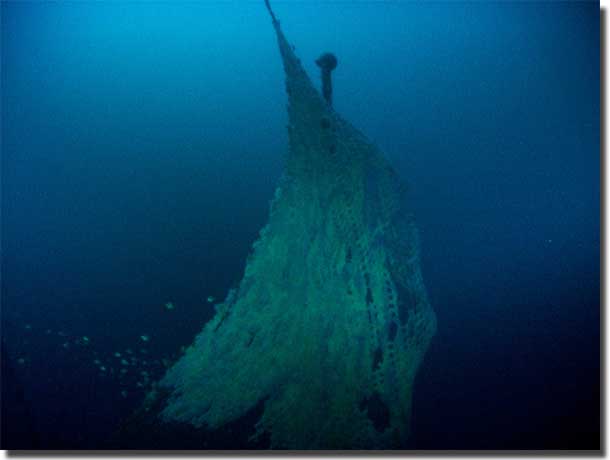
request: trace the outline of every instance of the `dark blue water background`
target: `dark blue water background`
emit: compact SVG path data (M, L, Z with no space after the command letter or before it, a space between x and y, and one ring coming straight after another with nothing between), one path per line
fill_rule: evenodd
M142 369L154 380L162 374L165 360L175 358L214 313L208 295L220 299L240 280L249 249L267 218L268 205L281 172L287 143L283 74L272 26L261 2L146 3L104 2L2 3L2 306L4 426L12 436L3 440L4 447L98 447L143 398ZM423 271L440 327L418 376L413 408L414 448L595 448L599 447L600 335L599 5L595 3L273 2L283 28L317 85L319 76L314 61L323 51L334 51L340 62L334 74L335 108L381 147L410 188L412 205L421 233ZM122 379L116 351L125 356L129 347L138 359Z

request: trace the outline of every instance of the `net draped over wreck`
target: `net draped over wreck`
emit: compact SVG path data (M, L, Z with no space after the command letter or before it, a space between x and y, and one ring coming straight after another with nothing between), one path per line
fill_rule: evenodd
M264 408L255 426L255 437L265 433L272 448L295 449L359 449L403 447L409 432L412 392L416 372L436 328L436 320L428 300L420 271L417 232L410 213L405 209L404 187L381 154L359 131L337 114L314 87L283 34L278 21L273 18L286 77L289 120L289 148L285 172L272 202L268 224L262 229L247 263L242 281L217 308L215 316L149 395L149 400L162 391L166 396L156 416L161 424L177 422L203 430L214 430L241 417L259 403Z

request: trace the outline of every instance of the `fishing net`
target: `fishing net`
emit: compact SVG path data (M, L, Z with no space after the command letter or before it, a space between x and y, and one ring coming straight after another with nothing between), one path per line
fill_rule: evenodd
M158 414L160 421L186 423L197 429L213 430L235 420L260 403L263 407L254 436L267 435L272 448L303 449L361 449L402 447L408 435L415 374L436 328L435 316L429 304L419 267L418 236L410 214L405 208L405 189L376 147L332 109L313 86L280 29L278 21L274 21L285 71L289 118L289 148L284 175L272 201L268 224L262 229L250 255L240 284L217 306L217 313L148 397L152 400L157 391L167 395Z

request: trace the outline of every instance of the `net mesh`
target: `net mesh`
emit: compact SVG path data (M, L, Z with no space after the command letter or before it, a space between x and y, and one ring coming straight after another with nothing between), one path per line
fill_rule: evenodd
M188 423L195 427L214 429L235 420L263 400L265 405L254 435L268 434L272 448L305 449L363 449L400 447L408 436L413 383L416 371L437 325L430 306L420 272L417 233L410 214L405 209L405 189L378 150L361 133L339 116L323 99L311 83L274 20L286 76L289 119L289 148L286 170L272 202L268 224L262 229L247 263L242 281L217 308L216 314L158 385L169 395L159 416L162 420Z

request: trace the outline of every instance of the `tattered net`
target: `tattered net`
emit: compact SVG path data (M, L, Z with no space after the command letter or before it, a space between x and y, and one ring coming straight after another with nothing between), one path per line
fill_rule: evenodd
M273 200L268 224L263 228L246 265L243 281L217 308L217 313L150 395L152 399L158 390L168 395L158 416L164 422L183 422L202 429L215 429L237 419L262 401L265 405L256 427L257 434L266 433L273 448L302 449L360 449L401 447L408 436L414 376L436 328L435 316L429 304L420 271L417 233L410 214L405 209L404 189L385 159L367 139L333 110L313 86L280 29L278 21L273 20L286 73L289 119L289 150L285 173Z

